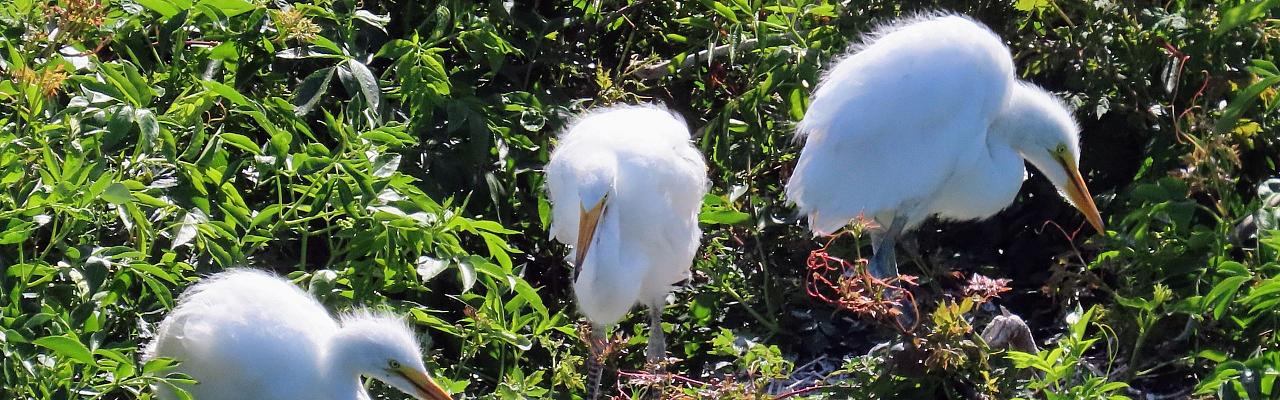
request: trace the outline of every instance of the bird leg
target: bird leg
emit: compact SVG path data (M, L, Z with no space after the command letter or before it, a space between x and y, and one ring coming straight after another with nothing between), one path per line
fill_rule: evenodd
M662 310L661 305L649 306L650 326L650 332L646 354L647 356L647 363L651 366L652 371L655 375L661 373L663 369L662 363L665 361L665 335L661 324Z
M655 378L651 393L647 398L654 399L660 399L662 395L665 380L663 376L665 368L666 356L665 335L663 330L661 321L663 305L665 298L654 303L647 309L650 317L650 332L646 354L647 356L647 363L654 378Z
M604 366L605 348L607 344L606 333L607 327L592 325L589 343L590 354L587 361L588 387L588 399L595 400L599 398L601 379Z
M868 271L877 278L884 279L895 277L898 275L895 246L897 238L901 234L906 218L895 215L886 231L871 234L872 236L873 256L868 265Z
M896 243L904 227L907 218L900 215L895 215L890 222L886 231L872 234L873 256L867 267L869 273L879 279L890 279L899 277L896 258ZM914 308L908 304L899 304L898 307L901 311L897 318L897 322L903 327L909 327L913 325L916 317L913 312ZM886 288L883 294L887 298L895 295L897 290L905 290L907 289ZM903 303L910 301L904 298Z

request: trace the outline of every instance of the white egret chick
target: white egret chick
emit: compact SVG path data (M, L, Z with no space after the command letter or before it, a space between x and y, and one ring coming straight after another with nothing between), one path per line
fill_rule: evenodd
M420 400L450 400L451 396L428 377L417 340L408 325L399 318L363 310L348 314L336 322L320 303L287 280L265 272L246 269L234 269L211 276L188 289L180 298L177 306L160 324L154 341L147 347L144 359L168 357L181 362L175 371L189 375L199 383L182 387L199 400L256 399L260 400L311 399L353 400L370 398L361 381L361 376L376 378ZM165 387L157 387L161 399L172 399L176 397Z
M558 241L573 246L575 267L573 287L580 310L592 323L592 355L589 366L591 398L597 396L601 367L598 356L607 330L614 325L637 303L643 303L649 310L651 331L646 355L651 365L657 365L666 353L660 318L666 297L673 285L687 277L701 236L698 219L701 201L707 190L707 168L699 151L691 145L689 131L684 121L667 110L653 106L622 106L590 112L571 124L564 132L546 167L548 194L553 206L552 236Z
M787 188L787 196L808 218L809 228L817 235L833 234L861 214L880 227L871 231L874 254L868 269L880 278L897 275L894 247L896 238L931 216L952 220L970 220L988 218L1011 204L1026 177L1024 158L1041 172L1099 233L1104 231L1102 219L1079 172L1079 128L1065 104L1042 88L1017 79L1010 51L992 31L971 19L955 15L932 14L901 20L873 31L848 55L831 66L813 93L811 104L797 128L797 138L806 142Z

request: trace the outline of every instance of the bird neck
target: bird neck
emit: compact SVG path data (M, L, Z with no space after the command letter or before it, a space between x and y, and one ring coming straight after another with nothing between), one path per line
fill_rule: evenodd
M1026 155L1033 146L1035 135L1042 130L1043 122L1035 120L1041 113L1028 109L1025 104L1017 102L1016 96L1006 108L996 116L992 122L987 139L988 146L994 150L1000 147L1011 149L1020 154Z
M329 385L334 386L334 394L340 398L347 399L369 399L361 381L361 375L367 373L360 367L365 364L359 341L360 337L340 329L337 334L331 337L330 342L326 347L327 351L322 355L320 364L324 369L322 373Z

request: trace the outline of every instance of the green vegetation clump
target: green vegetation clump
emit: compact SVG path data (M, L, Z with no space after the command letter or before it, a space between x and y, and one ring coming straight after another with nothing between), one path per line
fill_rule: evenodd
M181 291L205 275L241 265L283 273L336 310L359 304L396 309L419 329L439 383L466 398L581 398L585 346L572 300L566 250L547 238L549 211L540 171L566 119L590 107L645 101L663 102L687 118L710 167L713 184L700 216L706 233L690 283L676 292L665 316L671 375L654 377L642 373L646 318L636 312L617 328L605 387L613 395L661 394L665 398L1277 398L1280 363L1280 203L1278 113L1280 26L1274 1L971 1L645 0L489 2L414 0L9 0L0 5L0 399L153 398L151 386L182 382L170 359L141 363L140 350ZM902 271L914 275L918 327L891 326L813 295L810 253L827 242L810 238L781 194L799 148L790 136L824 67L877 23L928 10L954 10L986 23L1008 42L1022 76L1067 98L1083 128L1082 167L1110 231L1094 235L1041 177L1031 177L1014 205L986 222L929 223L904 246ZM1003 309L1025 322L1036 346L1004 349L982 333ZM850 260L870 250L866 238L846 234L826 249Z

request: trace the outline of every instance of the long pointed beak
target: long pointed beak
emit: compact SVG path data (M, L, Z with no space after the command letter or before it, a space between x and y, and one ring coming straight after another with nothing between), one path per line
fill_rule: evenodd
M452 400L452 397L442 388L423 372L408 368L404 368L395 371L411 382L417 390L416 397L425 400Z
M605 199L603 198L589 210L584 209L580 207L580 212L579 229L577 239L575 246L575 282L580 273L586 256L593 240L605 203Z
M1067 173L1069 179L1065 189L1066 194L1071 203L1082 213L1091 225L1095 228L1097 232L1105 234L1105 229L1099 212L1084 181L1075 164L1072 160L1059 159L1059 161Z

